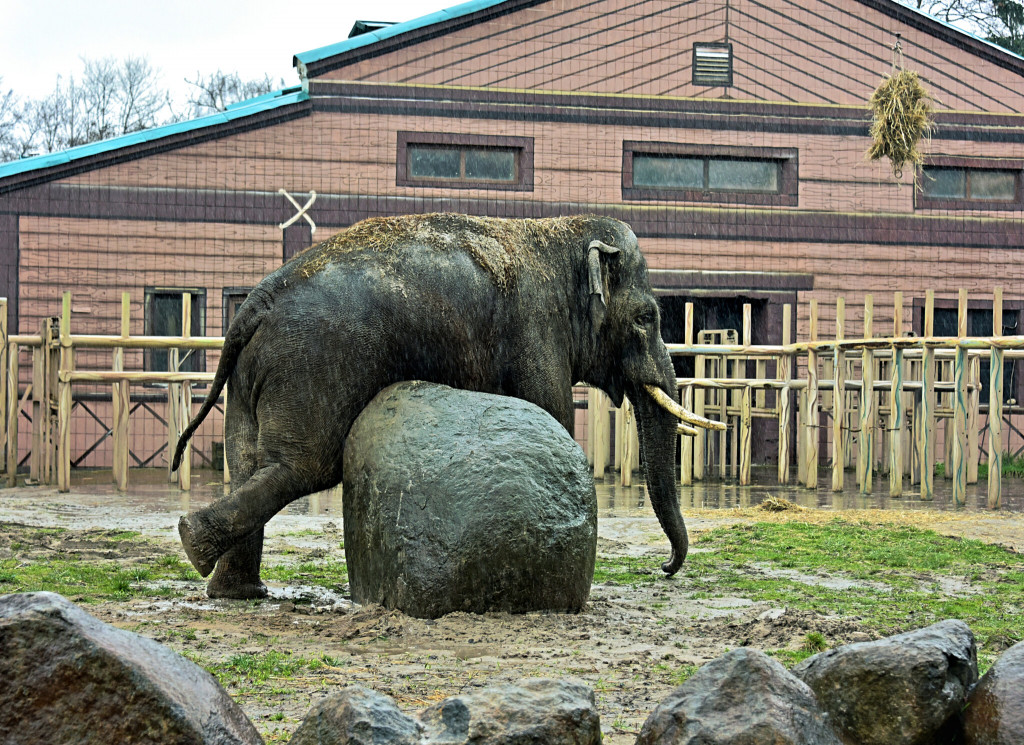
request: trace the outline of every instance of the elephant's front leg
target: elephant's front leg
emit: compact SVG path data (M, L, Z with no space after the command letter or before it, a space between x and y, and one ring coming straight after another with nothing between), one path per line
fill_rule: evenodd
M545 372L534 369L528 374L516 379L505 394L531 402L548 412L566 429L570 436L574 436L575 426L575 411L573 399L572 382L566 374L549 371Z

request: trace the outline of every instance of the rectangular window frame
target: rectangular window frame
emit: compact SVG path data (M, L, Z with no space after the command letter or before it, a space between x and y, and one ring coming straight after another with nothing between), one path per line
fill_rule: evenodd
M534 191L534 139L529 137L426 132L399 131L397 135L396 182L398 186L429 187L464 189L513 191ZM409 167L409 148L417 145L465 148L495 148L515 151L516 169L516 179L510 182L469 179L449 179L412 177Z
M186 293L191 293L193 300L193 305L197 305L201 313L198 320L193 313L193 323L192 336L205 336L206 331L207 299L207 293L205 288L190 287L146 287L144 295L144 323L145 335L163 335L154 333L153 325L154 321L152 306L155 296L175 294L182 296ZM192 351L181 370L191 372L206 372L206 355L205 350L192 350ZM146 349L144 359L145 370L151 370L166 371L166 368L156 367L155 357L165 354L170 350L162 350ZM186 354L188 350L182 350L182 357Z
M1018 401L1024 400L1024 363L1014 359L1005 359L1004 364L1004 389L1003 398L1005 403L1011 399ZM1009 299L1003 301L1003 330L1016 329L1015 333L1020 334L1021 323L1024 319L1024 301ZM924 297L915 297L912 302L912 327L915 335L923 336L924 313L926 301ZM993 301L979 298L968 301L968 334L971 330L970 314L977 311L993 311ZM960 303L954 298L934 298L934 309L957 313ZM980 405L987 412L989 394L986 382L981 391ZM983 366L987 365L987 361L983 361ZM987 372L983 369L987 381Z
M998 159L957 156L928 156L917 169L918 183L923 183L925 167L961 168L967 170L981 170L1016 171L1015 196L1013 200L981 200L965 198L931 197L925 194L919 189L914 188L915 209L1004 211L1024 209L1024 159Z
M623 141L622 182L622 195L624 200L645 201L660 201L741 204L783 206L799 206L799 151L795 148L752 147L632 141ZM721 158L728 159L777 161L780 165L779 190L773 193L754 191L736 191L635 186L633 182L633 157L637 155L674 155L707 159Z
M232 302L241 298L243 302L252 290L252 287L225 287L222 291L222 335L226 335L233 315L230 311Z

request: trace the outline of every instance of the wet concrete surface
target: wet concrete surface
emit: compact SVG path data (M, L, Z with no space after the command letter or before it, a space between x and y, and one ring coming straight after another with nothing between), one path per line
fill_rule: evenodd
M987 481L968 485L964 506L953 506L951 479L935 478L934 500L922 500L917 486L904 482L904 497L890 497L887 477L875 475L873 492L866 494L859 493L852 473L848 474L846 491L832 493L830 473L823 469L816 490L793 484L781 485L775 482L774 469L754 469L752 486L740 486L734 482L709 480L677 488L681 510L726 510L757 506L770 497L783 498L805 508L828 510L924 510L993 513L987 506ZM123 493L118 493L108 471L77 471L73 473L71 493L60 495L53 486L24 486L0 491L0 520L4 501L9 506L22 499L38 504L37 500L50 503L50 510L72 514L84 509L128 513L181 514L207 505L229 491L219 471L194 471L191 492L186 492L169 482L164 469L136 469L131 472L129 488ZM654 518L642 477L636 476L632 487L619 486L615 476L596 483L599 515L604 518ZM303 497L286 507L279 516L301 516L340 519L342 512L342 489L338 488ZM1024 513L1024 479L1003 479L1001 513Z
M872 494L859 495L854 484L843 493L832 493L830 480L823 469L820 488L813 490L794 484L781 486L776 483L774 469L755 469L753 486L741 487L734 483L711 481L678 488L680 507L691 534L765 513L755 508L770 497L783 498L809 511L803 519L816 515L821 519L861 513L865 519L908 521L952 534L969 536L1024 550L1024 480L1004 479L1002 509L987 509L987 484L983 481L968 487L965 506L953 507L951 481L936 478L934 500L922 500L917 492L898 498L889 497L887 478L876 478ZM209 504L228 491L219 471L194 471L191 492L185 492L169 482L164 469L140 469L131 471L128 491L119 494L108 471L75 471L70 492L62 495L52 486L27 486L0 489L0 521L68 528L96 527L138 531L177 542L177 523L181 515ZM640 478L633 487L621 487L609 479L596 485L600 538L615 545L621 553L639 554L668 546ZM267 524L267 537L300 531L331 531L341 529L342 499L340 487L296 500Z

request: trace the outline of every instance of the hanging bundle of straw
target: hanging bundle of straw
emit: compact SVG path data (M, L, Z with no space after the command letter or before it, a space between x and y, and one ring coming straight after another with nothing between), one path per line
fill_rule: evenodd
M916 166L924 160L917 146L921 139L929 135L933 129L932 116L932 99L922 84L916 72L900 69L886 76L872 96L870 104L873 114L873 121L870 131L873 143L866 156L871 160L876 160L884 156L889 158L895 178L901 179L903 166L909 162Z

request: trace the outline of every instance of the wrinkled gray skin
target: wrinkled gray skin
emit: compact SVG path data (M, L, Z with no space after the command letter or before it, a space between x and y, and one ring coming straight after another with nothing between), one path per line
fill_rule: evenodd
M647 383L675 395L674 371L660 333L660 316L635 234L622 221L594 216L520 221L446 215L373 219L352 227L353 235L404 235L388 247L331 249L338 236L305 251L263 280L250 294L228 330L218 370L206 401L179 441L174 463L179 463L184 444L211 409L225 383L229 383L225 434L232 493L180 519L179 532L189 560L204 577L217 568L207 587L210 597L254 598L267 595L259 576L264 525L291 501L341 482L345 437L358 414L379 391L395 382L418 379L476 391L519 397L542 407L572 433L574 428L573 383L583 380L605 391L617 406L626 395L634 402L651 503L673 549L662 569L671 576L680 568L688 549L687 531L678 506L674 473L675 419L656 404L642 388ZM503 283L460 247L466 235L527 235L522 248L532 255ZM434 242L407 237L425 232L434 234ZM438 248L436 236L450 236Z

